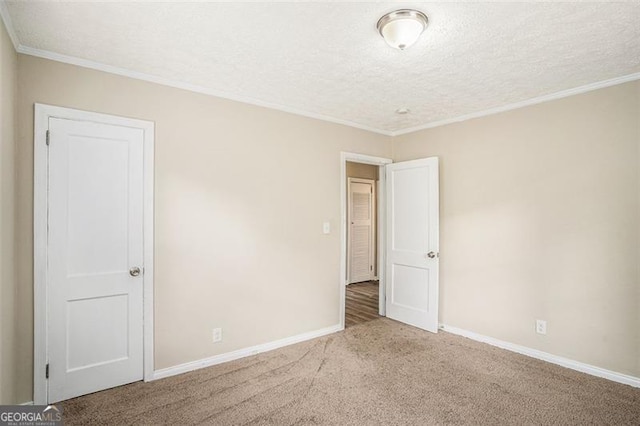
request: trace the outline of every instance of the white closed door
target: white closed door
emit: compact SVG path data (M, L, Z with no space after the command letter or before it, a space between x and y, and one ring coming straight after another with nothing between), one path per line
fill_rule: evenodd
M143 379L143 130L99 123L49 118L48 196L47 283L48 288L47 337L49 371L48 402L55 402Z
M373 222L374 210L374 195L373 188L376 181L363 179L349 178L349 202L348 206L349 218L349 228L348 263L349 277L347 283L352 283L368 281L374 278L374 226Z
M387 236L386 259L386 314L390 318L436 333L438 328L438 273L439 255L438 251L439 237L439 205L438 158L429 158L386 165L387 197Z

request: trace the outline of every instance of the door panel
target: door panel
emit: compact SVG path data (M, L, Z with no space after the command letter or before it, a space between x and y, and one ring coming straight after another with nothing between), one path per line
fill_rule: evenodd
M439 218L438 195L438 158L428 158L386 165L387 191L387 230L388 234L386 260L387 309L386 314L390 318L437 333L438 323L438 223Z
M429 294L428 290L429 278L428 270L421 268L397 264L392 265L392 281L395 283L391 297L391 303L401 307L425 311L428 310L428 301Z
M393 250L409 253L426 253L429 245L428 208L428 191L424 191L429 185L429 169L424 167L406 169L394 168L392 172L393 212L394 216L392 238Z
M68 169L67 196L67 251L68 273L72 275L88 274L121 270L123 265L127 265L128 237L127 227L128 217L128 192L129 174L127 169L129 157L129 145L127 140L92 140L82 135L69 135L67 141L67 165ZM55 150L63 149L62 142L56 141ZM109 182L102 182L102 178L109 176Z
M132 266L143 267L143 130L89 122L52 118L49 121L50 141L49 151L48 232L48 299L49 403L143 379L143 276L134 277L128 272Z
M73 371L127 358L129 351L127 339L121 337L128 335L129 314L128 310L129 296L125 294L118 295L70 300L67 306L68 327L67 332L68 349L67 370ZM100 335L101 339L96 339L91 346L86 344L92 335Z
M369 279L371 274L370 268L371 246L371 231L370 226L357 226L353 225L351 229L351 274L352 282L365 281Z

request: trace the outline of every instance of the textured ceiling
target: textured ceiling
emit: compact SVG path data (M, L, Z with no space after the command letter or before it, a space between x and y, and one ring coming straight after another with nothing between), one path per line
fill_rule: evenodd
M640 72L640 5L636 3L545 3L291 2L196 2L65 2L9 1L5 5L20 46L75 57L199 87L223 96L329 118L391 133L507 105L596 82ZM426 12L431 24L418 42L405 52L392 49L377 35L375 25L380 15L405 6ZM412 113L400 116L394 111L402 106Z

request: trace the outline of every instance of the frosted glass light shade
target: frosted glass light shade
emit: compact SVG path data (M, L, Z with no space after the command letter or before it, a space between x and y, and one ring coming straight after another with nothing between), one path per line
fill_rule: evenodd
M427 16L418 11L406 9L401 9L383 16L378 22L377 27L380 34L390 46L402 50L406 49L415 43L426 27L428 22Z

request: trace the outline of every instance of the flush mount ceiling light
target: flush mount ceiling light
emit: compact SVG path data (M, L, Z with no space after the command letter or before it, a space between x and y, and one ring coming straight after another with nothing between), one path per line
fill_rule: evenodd
M398 108L395 112L396 114L403 115L410 113L410 109L406 108L402 107L404 108Z
M428 23L428 19L426 15L420 11L409 9L400 9L382 16L377 23L377 28L380 34L390 46L402 50L406 49L415 43L420 35L425 29Z

